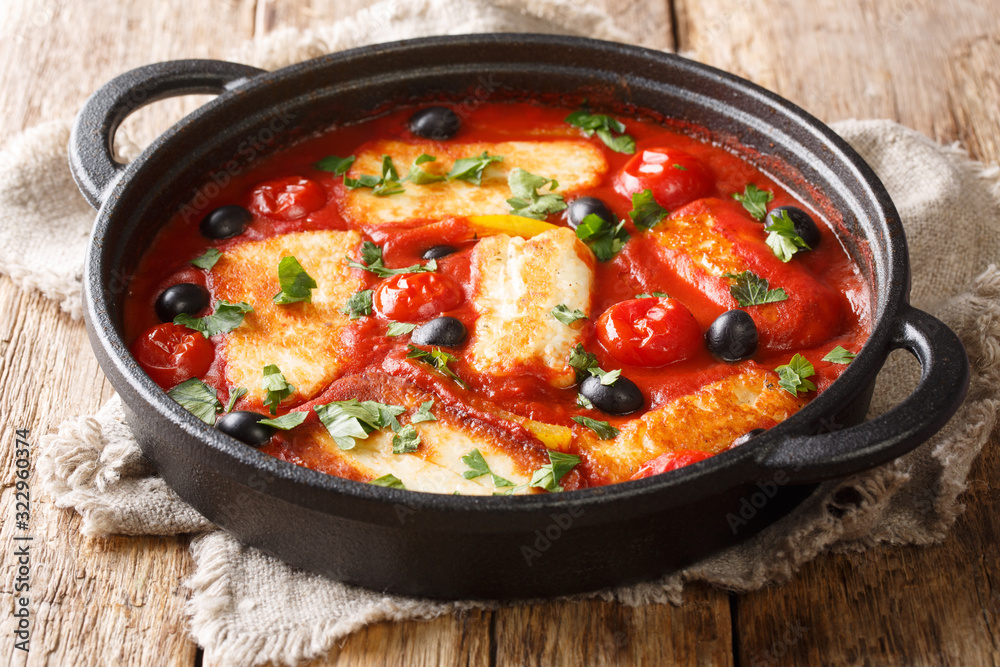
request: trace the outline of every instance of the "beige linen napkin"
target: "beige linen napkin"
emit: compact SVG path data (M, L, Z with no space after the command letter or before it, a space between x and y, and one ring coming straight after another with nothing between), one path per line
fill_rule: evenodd
M794 513L751 540L661 580L594 594L632 604L668 601L680 605L685 582L698 580L739 591L786 580L804 563L826 550L863 549L880 543L925 544L941 539L962 509L957 497L964 490L970 465L995 428L1000 400L1000 271L990 263L1000 258L1000 188L997 170L969 161L958 147L942 147L919 134L889 121L844 121L833 126L875 169L892 195L907 230L913 269L913 303L943 319L965 341L972 365L971 393L957 415L936 437L897 461L845 480L825 484ZM389 619L426 619L473 605L467 602L443 603L378 594L300 571L233 540L179 499L141 458L115 398L96 415L70 420L40 442L39 472L45 489L60 507L73 508L83 516L82 529L87 535L200 533L192 542L196 570L188 581L192 632L211 662L232 664L291 663L321 655L347 634L371 622ZM0 268L26 289L38 289L74 317L79 317L83 251L94 213L77 193L67 167L68 121L55 121L26 132L0 153ZM244 46L234 59L270 68L362 43L433 34L492 31L559 32L622 40L630 38L602 14L575 2L510 0L499 6L448 0L375 4L355 17L305 33L285 31ZM908 355L896 353L880 376L869 416L880 414L906 396L920 371ZM121 152L134 154L135 147L125 142Z

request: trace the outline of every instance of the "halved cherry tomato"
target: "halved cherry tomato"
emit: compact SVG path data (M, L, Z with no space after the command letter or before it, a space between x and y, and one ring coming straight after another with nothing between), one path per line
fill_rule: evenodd
M696 450L678 450L667 452L643 464L639 469L630 479L635 480L659 474L687 466L710 457L711 454Z
M201 333L175 323L170 322L157 325L143 332L132 344L131 352L141 366L158 385L166 389L193 377L200 377L208 371L214 358L214 347Z
M417 273L396 275L376 287L374 298L375 308L387 318L400 321L415 321L430 318L457 307L465 299L462 290L449 278L436 272Z
M654 367L665 365L691 357L704 345L701 329L687 307L676 299L670 298L647 297L619 302L606 310L597 321L597 336L606 349L620 362L632 365Z
M670 148L654 148L644 150L630 159L615 180L615 189L627 198L646 189L651 189L655 201L670 212L689 202L711 195L715 189L715 181L711 170L700 160L681 150Z
M322 186L307 178L299 176L287 176L266 181L257 185L253 191L251 208L259 215L285 221L292 221L303 217L325 206L327 202L326 193Z

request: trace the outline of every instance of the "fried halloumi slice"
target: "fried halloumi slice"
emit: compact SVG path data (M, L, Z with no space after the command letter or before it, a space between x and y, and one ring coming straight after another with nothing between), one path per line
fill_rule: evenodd
M557 180L559 186L557 192L565 195L583 188L596 186L609 167L601 151L586 141L575 140L527 141L468 143L462 144L425 142L415 143L381 140L362 145L347 176L354 179L363 174L380 175L382 171L382 155L389 155L402 176L421 154L435 155L437 161L422 163L421 168L429 173L447 174L457 159L480 156L483 152L504 157L503 161L491 163L483 172L480 186L460 179L419 185L409 182L402 183L403 192L387 196L375 196L370 188L342 189L340 205L342 215L356 224L373 225L451 216L506 214L511 208L506 200L512 196L507 181L508 172L517 167L537 175Z
M345 362L339 335L350 319L340 312L348 298L361 287L360 280L344 261L345 255L354 253L362 238L356 231L307 231L276 236L265 240L244 243L224 252L212 271L212 286L216 298L234 302L245 301L253 306L254 312L247 314L242 324L224 336L220 351L225 363L226 379L229 385L247 387L250 399L263 400L262 371L266 365L277 365L287 381L296 388L289 400L309 400L338 376ZM311 301L280 305L273 303L273 296L279 292L278 265L281 257L294 256L318 285L311 293Z
M296 429L293 449L296 462L321 471L359 481L368 482L390 474L401 480L407 489L434 493L483 495L511 491L526 492L534 470L542 464L544 448L506 443L502 434L463 410L454 413L439 397L397 377L377 375L346 376L332 385L317 402L354 399L377 402L402 407L405 411L397 416L400 426L412 425L421 439L414 452L393 453L393 431L387 428L372 432L365 438L357 438L350 449L341 449L322 423L309 422ZM473 469L462 459L470 454L477 449L491 471L469 479L463 474ZM435 419L411 423L418 410L424 407Z
M571 310L580 310L589 318L594 274L594 257L569 228L556 228L526 240L501 234L481 239L472 252L473 303L478 313L469 344L469 362L478 373L505 376L525 372L541 376L555 387L569 387L575 380L575 372L568 364L570 350L583 340L580 327L563 324L552 315L552 310L561 303Z
M747 311L753 318L758 329L761 349L780 350L810 347L828 339L838 331L842 321L843 309L837 293L817 279L795 259L786 263L777 258L767 245L760 224L747 218L736 203L704 198L675 212L650 231L654 249L664 261L664 266L715 303L721 311L741 307L730 288L738 281L733 277L748 271L768 281L769 289L782 289L787 298L780 301L750 306Z
M576 428L577 439L590 463L591 468L610 483L626 481L645 463L668 451L683 449L703 451L715 455L728 448L734 440L755 428L769 428L793 415L807 402L778 387L779 376L772 371L758 367L749 367L741 371L709 384L696 392L676 398L665 405L620 425L620 434L612 440L600 441L588 429Z

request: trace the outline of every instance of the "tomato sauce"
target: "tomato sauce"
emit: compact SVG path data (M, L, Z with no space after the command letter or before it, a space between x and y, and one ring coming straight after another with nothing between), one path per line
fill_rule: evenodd
M609 166L599 185L567 194L566 202L585 196L602 200L631 236L611 260L596 262L590 316L580 324L583 346L607 372L615 368L638 386L646 400L640 412L602 418L617 426L750 365L774 369L798 353L814 365L815 396L839 376L846 366L822 360L837 345L857 353L870 332L867 285L832 231L813 211L821 241L785 263L776 263L761 223L733 198L751 184L774 195L765 207L804 206L780 185L737 156L721 148L650 123L625 119L626 130L637 146L633 155L613 151L595 136L586 139L601 151ZM153 306L164 289L181 282L204 286L216 301L210 272L192 266L191 261L213 248L223 253L245 243L300 231L358 229L366 239L382 247L384 265L390 269L424 263L423 254L430 246L451 245L456 251L437 260L437 271L381 278L365 272L362 288L374 290L373 314L354 320L341 338L348 364L341 377L374 371L395 375L435 393L444 405L475 414L514 442L538 444L527 431L490 411L498 409L541 422L580 429L571 417L580 413L577 387L555 388L547 368L525 367L520 375L499 378L474 372L459 348L449 350L456 359L448 366L469 388L464 389L444 375L415 372L406 359L408 336L387 336L387 320L418 323L443 313L457 318L471 329L475 322L469 260L477 241L476 231L461 217L413 220L393 225L356 225L343 215L344 176L313 167L327 156L349 156L373 138L413 142L407 123L412 107L355 125L337 128L267 158L236 177L213 197L199 196L170 219L147 250L128 288L125 303L125 336L142 363L151 329L162 324ZM789 297L780 303L741 307L753 314L761 339L752 358L728 364L711 353L702 337L714 320L728 310L740 307L730 290L735 281L704 268L715 260L684 251L656 230L708 215L717 241L748 270L770 276L771 287L782 287ZM464 118L454 142L500 142L517 140L582 139L585 135L563 122L571 110L520 103L486 104ZM243 207L253 214L242 235L216 240L204 237L198 226L208 213L226 204ZM221 354L206 363L203 343L196 344L203 357L185 366L227 401L230 391ZM630 220L631 196L648 188L668 215L648 232ZM302 465L292 432L280 433L263 450ZM325 392L298 406L282 405L281 413L344 398L344 383L335 381ZM685 451L646 467L660 473L703 458ZM677 339L652 351L643 349L643 337L654 340L657 328L667 327ZM565 483L592 486L603 481L584 466ZM183 372L151 374L166 390ZM548 214L546 222L567 227L567 211ZM240 409L265 410L244 397L235 403ZM670 294L670 299L651 296L634 305L637 294ZM217 347L224 333L208 339Z

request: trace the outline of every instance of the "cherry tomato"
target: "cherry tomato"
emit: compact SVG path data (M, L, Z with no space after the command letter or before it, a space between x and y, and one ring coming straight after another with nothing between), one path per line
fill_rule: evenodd
M438 273L427 272L396 275L379 285L375 292L374 301L376 309L387 318L400 321L416 321L433 317L458 306L464 299L463 291L449 278Z
M259 215L285 221L292 221L303 217L325 206L327 202L325 190L317 183L307 178L299 176L287 176L266 181L257 185L252 194L252 208Z
M712 455L701 450L683 450L669 451L643 464L639 469L630 479L634 480L660 474L686 466L708 458Z
M131 352L138 362L151 378L161 387L167 389L190 378L204 375L210 369L214 356L214 347L201 333L175 323L169 322L154 326L139 335L132 345Z
M646 189L650 189L656 202L668 210L672 211L692 201L708 196L713 193L715 180L711 170L700 160L683 151L670 148L653 148L645 150L631 158L615 179L615 188L620 194L629 197Z
M639 366L657 367L685 359L696 353L703 345L703 337L699 326L688 308L674 298L647 297L620 302L607 309L598 320L596 329L598 338L611 355L622 363Z

